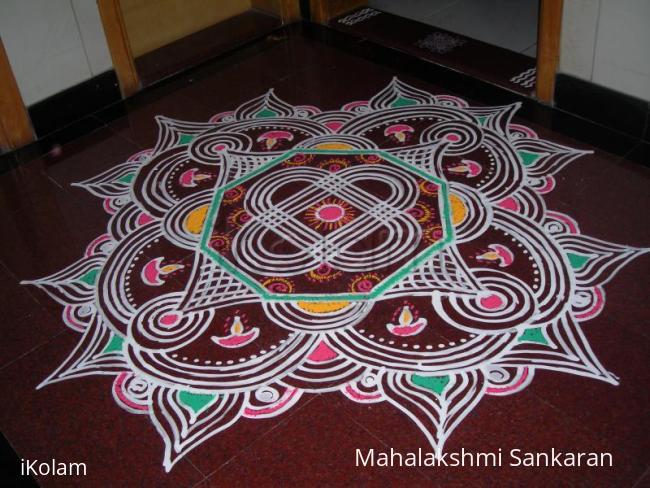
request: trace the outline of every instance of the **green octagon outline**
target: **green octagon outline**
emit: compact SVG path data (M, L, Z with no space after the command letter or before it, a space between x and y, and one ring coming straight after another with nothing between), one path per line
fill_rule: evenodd
M200 250L206 254L228 272L244 283L266 300L287 302L289 301L324 302L335 301L364 301L376 299L395 284L406 276L414 269L454 240L454 232L451 219L448 186L446 182L425 172L420 169L402 161L390 154L380 150L337 150L297 148L289 151L265 164L248 174L228 184L217 189L210 206L203 228L200 243ZM208 245L224 193L292 157L297 153L308 154L354 155L367 154L375 154L392 163L402 167L408 171L437 184L440 188L439 197L439 207L441 211L443 233L444 237L432 245L426 248L393 273L380 282L368 293L301 294L280 294L270 292L255 280L239 269L226 258L212 249Z

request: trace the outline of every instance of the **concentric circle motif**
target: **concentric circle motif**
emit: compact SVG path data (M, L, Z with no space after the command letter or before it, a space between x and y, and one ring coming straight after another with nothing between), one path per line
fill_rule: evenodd
M647 251L584 236L571 216L547 209L543 196L554 190L554 174L586 153L539 138L533 130L511 121L519 106L473 107L456 97L428 93L395 80L370 100L348 103L340 110L322 112L312 106L289 106L271 91L203 124L158 117L159 137L154 148L139 153L102 174L78 184L96 196L109 215L106 232L94 240L79 261L49 277L28 282L43 289L62 305L63 323L81 335L78 347L41 386L87 375L112 375L114 400L129 413L147 415L165 442L164 467L168 470L187 453L244 417L252 419L281 415L309 393L342 394L355 403L387 402L417 424L436 453L441 454L447 437L486 395L504 396L524 389L541 369L573 374L618 384L618 378L603 367L581 330L582 324L600 313L605 306L606 284L629 261Z

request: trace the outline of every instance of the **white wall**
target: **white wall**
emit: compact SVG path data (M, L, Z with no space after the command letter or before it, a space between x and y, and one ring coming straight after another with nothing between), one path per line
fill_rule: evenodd
M650 0L565 0L562 31L560 65L560 71L646 100L650 100Z
M95 0L0 0L0 35L6 49L22 95L26 104L30 105L103 72L112 66Z

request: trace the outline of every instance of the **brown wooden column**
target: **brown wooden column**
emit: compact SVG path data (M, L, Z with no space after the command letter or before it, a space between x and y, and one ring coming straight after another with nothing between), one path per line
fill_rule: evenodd
M301 16L299 0L252 0L252 6L257 9L273 13L279 17L284 25L295 21L300 20Z
M97 0L99 10L104 30L113 64L120 86L123 97L128 97L140 89L141 85L135 66L130 44L121 9L120 0Z
M330 21L331 19L344 13L367 4L367 0L310 0L311 17L313 21L324 24Z
M35 138L34 133L29 116L18 87L1 38L0 39L0 148L5 150L18 148L34 140Z
M563 0L540 0L538 31L537 56L536 91L537 98L543 102L552 103L554 98L555 79L559 63L561 30L563 6Z

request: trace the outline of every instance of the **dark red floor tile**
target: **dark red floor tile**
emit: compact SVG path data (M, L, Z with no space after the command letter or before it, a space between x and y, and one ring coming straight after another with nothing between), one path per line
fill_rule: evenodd
M197 103L211 108L216 112L231 110L254 97L262 95L272 88L277 90L276 94L289 103L317 105L323 96L335 101L333 108L338 108L354 94L341 94L332 88L337 83L344 80L349 74L338 78L331 78L326 68L335 65L355 66L358 70L368 66L375 70L380 69L376 64L365 62L319 43L307 40L279 40L276 44L261 52L215 71L213 67L207 67L192 74L191 82L186 86L180 88L177 92ZM354 85L347 86L354 90ZM385 86L378 82L377 86Z
M517 486L524 484L535 486L551 479L569 486L587 486L602 482L604 486L628 486L643 471L645 463L631 456L617 445L604 442L600 437L558 409L541 400L538 392L544 392L544 388L538 388L535 380L528 390L509 397L485 397L450 436L445 446L444 452L462 455L462 451L474 453L502 453L502 466L492 467L468 467L440 466L423 468L424 474L441 486L484 486L497 480L504 485ZM382 440L385 445L403 453L422 451L430 452L431 448L416 425L387 403L374 404L366 407L355 405L340 396L330 400L340 415L348 415ZM509 466L511 449L519 449L523 452L550 452L552 448L567 452L611 452L615 463L612 468L599 468L543 467L533 468ZM363 445L362 449L369 449L370 445ZM590 404L585 400L583 407ZM576 382L571 382L575 389Z
M41 159L42 169L52 180L76 195L84 191L74 188L71 184L93 177L124 161L130 156L138 151L138 146L131 142L117 135L108 128L104 128L63 146L59 154L53 154Z
M62 188L42 172L43 165L38 162L32 162L20 164L16 162L14 167L9 171L0 174L0 203L2 207L3 214L13 213L17 211L27 211L29 206L39 201L39 196L43 193L48 193L52 194Z
M163 445L153 426L145 416L130 414L120 409L114 401L111 393L112 377L86 377L49 385L39 390L35 389L71 351L79 336L70 330L0 371L0 384L3 391L12 393L5 396L0 414L0 427L20 457L25 459L56 460L64 462L85 462L87 467L87 476L80 478L41 476L37 481L44 486L192 486L204 477L187 460L181 460L171 473L165 473L161 463Z
M524 392L518 394L518 398L499 398L489 399L477 409L476 415L466 419L466 424L459 429L456 437L450 438L448 450L458 450L464 447L469 450L492 452L502 447L504 452L514 448L529 452L549 452L553 449L566 452L583 452L612 453L613 467L554 467L530 469L523 467L508 467L503 471L518 483L536 486L552 481L569 486L630 486L645 469L645 462L632 457L618 445L611 445L564 413L542 402L538 397L545 394L543 388L539 388L533 383L530 393Z
M565 197L565 211L573 216L578 221L582 232L602 239L615 241L638 247L647 247L650 240L650 225L647 218L647 209L650 204L650 196L647 191L647 186L650 181L650 169L619 159L610 159L601 172L591 173L587 160L583 166L585 175L582 181L582 191L574 198ZM577 184L570 181L570 185Z
M647 292L647 277L650 272L650 254L646 254L634 260L634 265L623 269L618 273L615 279L605 287L606 295L607 318L621 330L633 332L650 340L650 326L648 320L650 313L646 302Z
M297 104L314 105L324 110L340 109L341 105L350 101L367 98L382 89L398 73L374 63L360 59L314 41L304 40L290 40L279 44L250 58L223 69L216 73L199 71L194 75L192 83L177 92L203 105L213 107L216 112L234 109L240 104L267 92L269 88L274 88L278 96L289 103ZM352 71L368 75L355 78L355 83L350 83Z
M416 468L371 468L355 466L356 448L373 448L381 451L386 447L378 438L371 435L363 428L348 417L331 408L327 397L320 396L268 434L256 440L251 446L209 477L207 486L249 486L254 484L264 486L427 486L431 483Z
M10 202L8 206L14 209L0 213L0 234L4 235L0 248L0 261L20 280L37 278L56 271L80 258L87 244L95 237L105 231L105 220L101 208L86 205L41 171L39 160L19 166L18 170L0 176L0 190Z
M266 419L244 419L200 445L195 451L188 454L188 460L202 472L208 476L223 469L224 465L229 466L236 462L237 458L256 446L259 442L268 437L274 438L276 429L281 429L283 424L300 413L303 409L308 407L311 402L316 401L317 396L305 394L291 409L282 415Z
M242 103L258 96L265 94L274 84L276 77L259 66L261 62L266 62L265 53L260 53L250 60L246 60L224 69L214 74L198 74L187 86L179 89L178 93L193 103L202 107L205 111L202 117L189 119L185 116L179 118L186 120L203 121L207 122L210 117L220 112L233 110ZM286 72L286 68L281 69L277 68L282 74Z
M344 103L360 100L366 100L384 88L397 73L393 70L382 67L377 64L347 55L337 55L334 49L321 47L312 54L323 62L316 64L307 65L282 81L286 89L280 93L289 93L289 87L294 87L297 98L296 102L318 106L323 110L339 110ZM351 73L356 73L364 80L360 83L351 83ZM327 83L323 84L324 79Z
M633 488L643 488L649 486L650 486L650 468L648 468L644 474L640 477L634 485Z
M620 452L625 453L625 459L632 459L650 465L650 427L647 420L650 397L646 387L650 378L647 365L650 360L650 341L632 332L610 320L599 318L588 324L585 331L596 353L605 367L619 378L619 386L589 379L575 378L568 379L561 374L550 372L539 372L534 380L534 392L540 396L541 400L550 404L574 420L576 424L591 431L608 446L616 447Z
M0 307L4 310L2 319L0 321L0 333L2 337L0 341L0 369L19 357L46 342L53 337L62 332L60 320L57 316L49 313L41 306L25 287L21 287L13 276L0 264L0 288L3 292L0 296Z
M146 149L154 147L158 136L158 125L155 119L158 116L200 122L207 121L214 112L212 109L180 94L169 94L165 96L156 95L150 96L148 92L136 98L137 102L128 99L124 104L128 107L128 112L124 113L123 106L110 108L98 114L99 117L103 117L113 131L123 138L129 140L141 149Z

